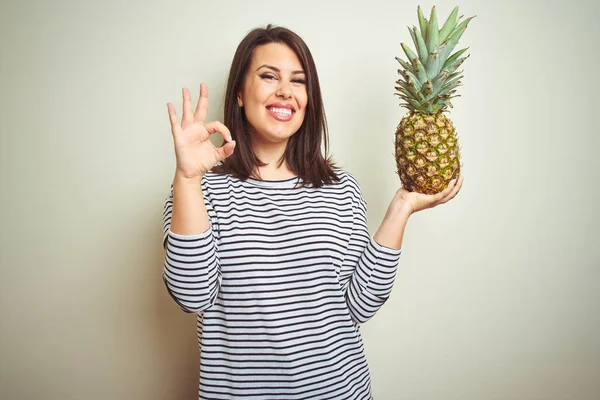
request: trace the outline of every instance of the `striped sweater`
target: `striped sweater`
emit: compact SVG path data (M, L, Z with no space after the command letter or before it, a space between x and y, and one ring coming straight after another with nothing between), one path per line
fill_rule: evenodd
M165 202L163 238L166 250L163 278L170 295L184 311L198 314L198 340L200 348L199 399L371 399L370 377L358 325L368 320L386 301L392 289L400 252L378 244L368 233L365 202L355 179L344 170L336 170L340 181L320 188L297 187L298 178L275 181L240 180L229 175L205 174L201 183L210 224L208 231L194 235L180 235L170 231L173 190Z

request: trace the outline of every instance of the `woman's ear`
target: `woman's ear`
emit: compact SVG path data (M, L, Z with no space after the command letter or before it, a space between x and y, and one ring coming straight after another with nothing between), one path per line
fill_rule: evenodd
M241 95L241 93L238 93L237 100L238 105L241 109L243 106L243 101Z

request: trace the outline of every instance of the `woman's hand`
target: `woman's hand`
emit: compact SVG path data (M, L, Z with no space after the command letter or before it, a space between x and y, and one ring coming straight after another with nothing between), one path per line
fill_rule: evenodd
M200 95L195 112L192 113L191 95L187 88L183 88L182 92L183 98L183 113L181 123L179 122L175 108L172 103L167 103L168 111L174 143L176 159L176 176L186 179L196 179L201 177L218 163L233 153L235 144L227 127L219 121L212 122L205 124L208 101L208 94L207 87L203 82L200 87ZM209 136L214 133L220 133L225 138L225 145L219 148L215 147L209 140Z
M389 206L385 216L379 228L374 237L375 241L381 245L394 249L401 249L404 232L409 216L413 213L445 203L455 197L462 185L463 178L459 177L457 181L453 180L449 184L443 191L434 195L427 195L415 192L410 192L404 188L400 188L396 193Z
M452 180L444 190L434 195L428 195L416 192L410 192L404 188L401 188L397 191L390 207L395 209L395 211L403 211L409 215L422 210L435 207L445 203L454 198L461 188L463 181L463 177L461 176L456 180Z

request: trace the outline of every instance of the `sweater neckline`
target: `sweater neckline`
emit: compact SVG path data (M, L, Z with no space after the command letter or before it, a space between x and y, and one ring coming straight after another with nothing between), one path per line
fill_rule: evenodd
M257 186L276 188L294 188L302 181L298 176L288 178L279 180L261 180L249 177L246 180L247 183Z

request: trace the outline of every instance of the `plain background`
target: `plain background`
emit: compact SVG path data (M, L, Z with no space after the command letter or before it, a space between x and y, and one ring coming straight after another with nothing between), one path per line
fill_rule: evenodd
M335 160L358 178L368 205L370 233L374 233L399 183L393 157L393 136L404 111L393 91L401 42L411 42L406 26L417 24L415 1L182 1L109 1L3 1L0 7L0 172L1 180L0 317L0 399L194 399L197 395L198 358L194 316L182 313L169 298L161 280L163 253L160 240L162 209L175 168L166 104L170 100L181 110L181 87L190 87L196 102L200 81L207 82L210 93L209 119L221 119L226 76L237 44L250 29L272 22L296 30L311 48L319 71ZM371 370L374 396L379 400L590 400L600 398L600 247L598 243L599 122L598 115L598 1L488 1L435 2L442 22L456 4L466 16L476 15L457 48L470 47L463 83L450 115L459 133L466 182L454 201L410 218L393 296L362 330ZM421 3L427 15L433 4Z

